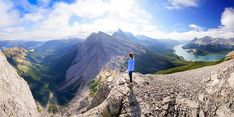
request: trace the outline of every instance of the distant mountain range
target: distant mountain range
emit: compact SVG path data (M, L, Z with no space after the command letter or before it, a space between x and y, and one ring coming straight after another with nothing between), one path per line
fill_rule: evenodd
M231 100L229 95L233 84L233 60L228 61L216 66L192 70L191 69L198 68L204 65L186 61L174 54L173 50L174 46L183 42L172 40L165 40L155 39L145 36L136 36L129 32L119 30L111 35L101 32L93 33L84 40L78 39L53 40L44 42L30 42L10 41L6 47L5 41L0 42L4 48L0 53L0 77L0 82L3 90L0 94L1 99L5 100L12 99L10 103L0 102L6 106L0 107L0 114L7 114L11 113L21 116L32 114L34 116L40 115L45 116L53 115L54 112L56 116L94 116L106 114L116 116L130 114L140 116L146 115L159 116L164 116L185 115L202 116L227 115L226 110L231 113L230 108L226 106L226 99ZM225 47L232 47L232 39L226 40L222 40L207 37L200 39L195 39L185 46L189 45L198 45L194 47L201 47L213 45L221 45ZM118 80L123 78L129 80L126 71L128 56L128 52L134 52L136 63L135 68L133 88L124 86L124 82ZM152 75L158 71L163 70L175 67L168 72L172 73L179 71L190 70L169 75ZM26 83L20 82L20 75L29 85L32 94L28 91ZM19 104L25 110L21 112L19 108L14 108L14 104ZM29 98L29 103L21 103L20 100L24 101ZM128 110L136 107L142 111L132 110ZM228 55L228 59L232 58L233 52ZM215 109L219 110L212 112L210 111ZM19 89L14 87L19 85ZM221 94L225 98L220 98ZM6 96L2 93L7 92ZM23 99L24 95L28 98ZM5 85L10 87L11 91ZM41 109L40 105L45 107ZM213 70L218 73L213 73ZM15 72L14 67L18 73ZM37 103L34 102L33 97Z
M197 54L201 54L216 53L227 53L233 50L234 50L234 38L227 39L219 38L214 38L207 36L206 37L200 38L195 38L187 44L183 46L183 48L188 49L196 49L197 53Z
M39 47L45 43L42 41L29 41L15 40L0 40L0 50L3 49L13 47L20 47L28 49L34 49Z
M87 100L82 98L87 94L88 88L91 82L96 79L96 76L106 70L109 70L119 72L125 72L126 70L128 55L129 52L134 52L136 62L135 71L146 74L147 73L154 73L157 71L174 67L184 65L184 60L174 54L173 51L173 41L168 41L168 42L150 38L144 36L144 38L135 36L130 33L123 32L122 30L119 30L111 35L109 35L103 32L93 33L89 36L87 38L78 48L78 52L75 59L73 60L72 64L68 69L66 73L66 78L63 84L60 88L60 92L65 92L69 91L76 92L72 103L81 105L75 105L74 109L78 109L81 110L86 108ZM178 44L179 42L174 43L174 44ZM65 94L71 94L70 92Z
M73 61L72 66L68 70L66 76L66 80L63 88L71 86L75 84L76 86L80 84L81 85L85 85L99 72L103 69L110 69L120 71L126 70L126 61L129 52L134 52L136 57L136 71L143 73L153 73L156 71L173 67L178 66L178 63L173 63L173 59L176 60L181 59L172 53L172 48L173 46L168 43L163 42L147 37L142 38L136 37L130 33L126 33L121 30L116 31L113 35L109 35L103 32L93 33L86 39L78 49L78 52L75 59Z
M5 53L9 61L20 73L21 77L27 77L26 81L28 81L34 95L35 99L43 105L47 104L50 92L54 93L60 103L64 103L71 99L76 95L77 89L84 89L80 87L86 87L89 82L103 69L110 69L120 71L126 71L126 63L129 52L134 52L136 57L136 71L143 73L154 73L160 70L166 69L182 65L184 64L182 59L173 53L173 49L174 45L179 44L179 41L167 40L159 40L144 36L135 36L129 32L124 32L120 29L112 35L109 35L103 32L93 33L85 40L77 39L55 40L44 42L40 42L34 41L30 42L22 41L9 41L7 46L3 45L7 42L2 40L0 43L1 47L22 47L28 49L34 49L34 51L28 51L20 49L6 49ZM28 65L22 65L21 61L25 63L31 63ZM27 58L20 59L22 55Z

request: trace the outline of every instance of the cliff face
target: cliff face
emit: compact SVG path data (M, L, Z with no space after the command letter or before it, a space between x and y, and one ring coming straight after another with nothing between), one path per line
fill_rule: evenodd
M39 116L38 112L37 111L37 107L34 100L31 92L27 83L19 76L14 68L7 62L6 58L2 52L0 52L0 98L0 113L1 117L10 117L8 116L17 117L35 117Z
M149 117L161 117L165 116L170 117L216 117L234 117L234 108L233 104L234 96L234 60L230 60L217 65L216 65L193 70L177 73L166 75L144 75L136 73L133 76L134 84L132 88L127 86L121 79L128 81L128 77L126 73L119 73L109 72L109 75L105 75L104 71L100 78L102 79L97 92L89 106L96 105L96 107L90 109L86 112L77 116L81 117L85 117L89 116L94 117L99 117L103 116L106 117L110 116L131 117L129 116L138 117L146 116ZM105 99L101 98L105 97Z

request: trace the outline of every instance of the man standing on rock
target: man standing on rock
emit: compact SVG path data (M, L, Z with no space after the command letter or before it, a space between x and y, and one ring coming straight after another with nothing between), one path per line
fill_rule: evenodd
M135 61L134 58L134 54L133 53L129 53L129 57L130 57L128 61L128 72L130 80L131 85L132 83L132 74L134 70Z

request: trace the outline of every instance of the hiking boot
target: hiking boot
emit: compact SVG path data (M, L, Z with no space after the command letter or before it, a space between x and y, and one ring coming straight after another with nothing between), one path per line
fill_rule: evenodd
M133 83L131 81L128 85L128 88L132 89L133 87Z

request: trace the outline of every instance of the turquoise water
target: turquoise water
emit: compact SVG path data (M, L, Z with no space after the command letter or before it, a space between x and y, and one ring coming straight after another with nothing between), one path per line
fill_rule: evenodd
M181 47L185 44L181 44L174 47L175 52L174 53L179 56L183 57L185 60L192 61L214 61L225 57L226 54L211 54L205 55L199 56L201 55L195 55L186 51L186 50Z

